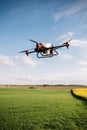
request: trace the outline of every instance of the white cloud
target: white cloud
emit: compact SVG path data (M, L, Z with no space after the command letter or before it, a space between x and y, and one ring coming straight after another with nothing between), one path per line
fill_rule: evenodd
M68 60L73 59L71 58L73 57L68 54L60 54L60 56L59 56L61 60Z
M55 72L56 71L53 71L49 73L48 72L46 68L46 74L44 71L40 70L40 71L44 73L38 73L39 71L38 69L38 72L35 70L30 72L31 67L33 67L37 65L37 62L33 61L33 59L29 57L26 58L25 56L16 56L12 57L6 56L0 56L0 64L4 65L3 66L2 68L2 65L0 69L4 69L3 70L5 73L2 74L4 75L0 77L0 83L13 84L87 84L87 79L86 81L87 75L87 62L85 61L80 61L78 65L77 70L76 68L72 70L65 68L64 70L61 69ZM67 54L61 55L63 54L60 54L60 58L63 60L67 60L71 58L73 58ZM15 68L19 67L20 69L21 70L16 70L16 73L15 71L11 71L11 67L15 67ZM8 71L6 72L4 70L5 67L7 66L9 65ZM28 72L26 73L24 69L23 71L23 67L28 67L27 70ZM35 71L35 73L31 73L33 72ZM11 73L11 75L8 74ZM43 70L43 65L42 68ZM73 68L73 65L72 66Z
M12 57L10 56L0 55L0 67L1 65L0 70L3 70L4 72L4 68L9 68L7 69L16 68L17 69L18 68L31 67L37 66L35 65L37 64L31 57L23 56L16 56Z
M14 77L4 78L3 81L4 83L13 84L32 84L30 85L34 84L32 85L37 84L37 85L40 84L82 84L86 85L87 83L87 79L86 81L87 77L87 68L83 67L84 68L81 68L77 70L76 69L73 71L68 71L67 69L63 71L61 69L61 73L60 71L58 72L54 72L46 73L46 74L44 73L40 75L39 74L35 75L29 75L29 72L28 75L23 75L25 74L21 75L18 76L16 74ZM1 84L1 80L0 82Z
M55 21L56 22L63 17L68 17L73 15L77 13L83 9L87 7L87 1L85 0L81 1L83 0L81 0L75 3L73 4L75 5L71 5L69 8L67 5L67 9L62 9L62 11L60 12L55 13L53 16L53 17Z
M84 47L82 48L87 47L87 40L81 40L73 39L71 42L71 46Z
M5 55L0 55L0 66L5 67L14 67L15 65L14 61L13 61L12 57L4 56Z
M77 71L79 70L72 72L67 72L69 71L66 72L52 73L52 76L51 74L43 75L43 77L39 77L37 76L35 77L36 76L26 77L24 79L24 83L29 84L85 84L83 85L87 84L87 79L86 81L87 77L86 79L87 75L87 73L83 73L86 72L87 72L87 68L86 70ZM23 82L23 79L22 80Z
M21 65L25 67L26 67L33 66L31 67L36 66L36 62L30 57L24 56L15 56L15 59L17 63L17 65Z
M57 38L56 37L56 41L61 40L67 38L65 39L73 38L71 37L75 34L73 32L69 32L66 34L64 34L60 36Z
M40 79L36 76L21 76L19 77L15 77L13 78L17 80L18 83L19 81L22 85L22 83L26 84L30 84L28 83L33 84L39 82Z
M19 77L26 75L28 72L28 74L32 75L30 74L31 68L36 67L37 64L39 64L30 57L24 56L10 56L0 55L0 74L1 72L0 79L0 84L20 84L25 83L25 85L27 81L34 81L34 77L32 80L32 78L28 76L28 77L24 82L24 78L19 79L21 78ZM18 78L13 78L16 77ZM26 72L27 70L27 73Z
M46 74L47 75L42 74L44 75L39 77L38 75L36 76L23 76L13 78L16 79L16 82L22 84L52 84L50 83L54 84L60 79L62 78L60 76L58 80L56 77Z
M87 66L87 61L81 61L80 60L79 65L83 66Z

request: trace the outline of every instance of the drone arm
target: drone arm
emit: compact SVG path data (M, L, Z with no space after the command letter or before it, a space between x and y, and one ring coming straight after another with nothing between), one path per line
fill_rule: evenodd
M33 51L25 50L18 53L25 53L27 56L32 53L37 52L35 50Z
M58 49L63 47L67 47L68 50L69 44L68 43L64 43L64 44L57 46L53 47L54 49Z
M55 46L52 48L57 49L64 47L64 45L58 45L60 46Z
M32 53L36 52L35 49L34 51L30 51L29 54Z
M70 45L69 42L73 39L71 39L61 45L53 47L54 49L58 49L62 47L67 47L67 49L68 49Z

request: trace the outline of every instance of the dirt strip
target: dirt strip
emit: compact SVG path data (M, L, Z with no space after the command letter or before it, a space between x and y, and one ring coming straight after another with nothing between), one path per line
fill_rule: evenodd
M87 88L87 86L83 85L0 85L0 88L22 88L35 89L42 89L55 90L70 90L76 88Z

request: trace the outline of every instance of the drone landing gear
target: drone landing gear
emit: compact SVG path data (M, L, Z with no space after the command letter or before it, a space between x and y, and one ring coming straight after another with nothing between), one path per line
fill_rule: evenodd
M58 53L55 49L54 51L54 55L53 53L49 54L45 54L42 52L37 53L37 57L40 58L47 58L52 57L58 55Z
M37 57L40 58L48 58L54 56L51 54L47 55L43 54L40 52L41 53L37 53Z

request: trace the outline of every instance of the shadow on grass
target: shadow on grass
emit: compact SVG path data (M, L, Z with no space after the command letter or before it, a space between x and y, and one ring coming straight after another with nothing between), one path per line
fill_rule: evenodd
M87 105L87 99L84 97L79 96L74 93L72 89L71 88L71 92L72 96L80 100L84 101L84 104Z

